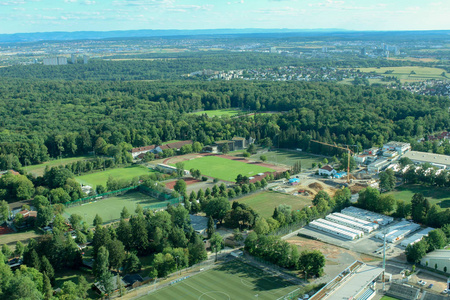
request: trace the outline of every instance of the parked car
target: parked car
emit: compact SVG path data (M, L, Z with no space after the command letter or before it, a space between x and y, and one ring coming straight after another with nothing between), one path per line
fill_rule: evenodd
M433 284L430 284L428 287L430 290L433 286Z
M446 294L450 291L448 289L444 289L442 292L444 294Z

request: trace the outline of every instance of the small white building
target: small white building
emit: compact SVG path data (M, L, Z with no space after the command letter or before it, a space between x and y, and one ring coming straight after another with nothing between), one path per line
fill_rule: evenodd
M386 151L395 151L399 153L400 155L405 153L411 150L411 146L410 143L405 143L401 142L391 141L384 145L382 149L383 153Z
M321 175L331 176L333 175L337 173L337 172L334 168L329 165L326 165L324 166L318 170L320 176Z

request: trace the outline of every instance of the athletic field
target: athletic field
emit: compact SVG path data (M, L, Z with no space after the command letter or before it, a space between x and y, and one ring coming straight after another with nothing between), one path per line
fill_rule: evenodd
M65 210L65 216L67 218L73 213L80 215L91 227L96 213L102 218L103 222L106 222L120 218L120 214L124 206L127 207L130 214L134 214L137 205L140 204L143 208L148 205L157 203L161 201L146 195L135 191L131 191L121 196L112 197L87 203L80 206L71 207Z
M232 182L234 182L237 176L237 175L241 174L248 177L253 176L259 173L270 172L274 172L274 170L267 167L262 166L253 164L248 164L243 162L237 161L215 156L203 156L205 157L198 158L191 160L187 161L183 161L185 170L189 170L192 168L200 170L202 175L204 175Z
M292 150L277 150L275 151L271 151L261 154L252 155L250 159L259 160L261 155L267 156L267 163L283 164L289 166L293 166L296 162L300 161L302 165L302 170L311 169L312 163L316 163L322 162L325 157L309 154L309 153ZM331 161L331 158L326 158L330 161Z
M277 277L273 277L265 273L258 269L238 261L233 261L224 264L216 268L208 270L163 288L138 299L164 300L171 299L196 300L226 300L257 299L274 300L279 298L298 288L298 286L293 285Z
M130 167L119 168L107 170L85 175L79 176L75 178L80 183L88 185L94 188L98 185L103 185L105 188L109 175L116 179L130 180L136 177L154 172L153 170L143 166L128 166Z
M440 68L436 68L415 66L404 66L402 67L391 67L369 68L360 68L359 70L366 73L373 72L385 76L393 76L399 79L403 82L420 81L430 79L447 79L441 75L445 70ZM389 72L386 74L387 71L394 71L391 73ZM410 73L413 72L413 74Z
M270 191L265 191L240 198L234 201L247 204L257 212L263 217L267 218L273 216L274 208L281 204L285 204L291 206L293 211L294 210L302 209L304 206L313 204L311 200L301 196L296 196Z

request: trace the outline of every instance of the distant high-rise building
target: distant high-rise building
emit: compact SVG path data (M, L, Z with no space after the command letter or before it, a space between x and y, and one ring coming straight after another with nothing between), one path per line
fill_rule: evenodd
M361 55L365 56L366 54L366 48L362 48L361 51Z
M47 58L44 58L43 60L43 64L46 65L67 65L67 58L65 57L51 57Z
M270 50L271 53L277 53L277 48L275 47L271 47Z
M327 53L328 50L327 47L322 47L322 51L323 53Z
M58 63L56 64L61 65L67 65L67 58L65 57L57 57L57 61Z
M77 62L77 55L76 54L72 54L71 56L71 60L72 64L76 64Z
M84 64L88 64L89 60L89 57L86 55L84 55L83 58L83 62Z

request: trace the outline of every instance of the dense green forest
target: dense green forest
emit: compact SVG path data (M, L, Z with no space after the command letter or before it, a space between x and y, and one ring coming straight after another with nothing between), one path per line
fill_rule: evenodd
M0 160L8 160L8 164L15 164L18 158L21 164L34 164L44 161L50 157L79 155L94 151L99 154L108 154L105 149L112 145L124 148L147 145L173 139L192 139L206 145L218 140L230 138L234 136L253 137L266 146L272 145L289 148L302 148L314 152L334 154L331 149L308 143L313 139L352 145L357 144L364 148L391 140L413 140L427 133L448 129L450 120L448 110L450 99L442 97L431 97L415 95L408 92L381 88L312 83L284 82L247 82L243 81L223 82L104 82L82 81L8 80L0 83ZM252 111L278 111L284 113L228 118L209 118L205 115L199 116L187 113L195 110L236 108Z

